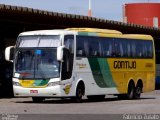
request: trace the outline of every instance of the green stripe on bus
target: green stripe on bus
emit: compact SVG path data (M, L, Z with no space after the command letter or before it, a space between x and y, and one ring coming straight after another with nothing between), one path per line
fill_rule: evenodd
M107 85L107 86L111 87L115 87L116 85L113 79L110 69L109 65L106 58L98 58L98 60L101 72L104 80Z
M99 63L97 59L98 58L88 58L91 69L94 79L96 83L99 87L104 88L108 87L103 78L100 68Z
M34 80L34 85L37 86L44 86L50 81L48 80Z
M78 32L78 35L87 36L88 36L88 32Z
M102 88L110 87L114 87L116 86L113 80L110 69L109 68L108 62L107 62L106 58L88 58L89 62L92 72L94 79L97 85Z
M94 33L84 32L78 32L78 35L85 36L98 36L98 34L93 32Z

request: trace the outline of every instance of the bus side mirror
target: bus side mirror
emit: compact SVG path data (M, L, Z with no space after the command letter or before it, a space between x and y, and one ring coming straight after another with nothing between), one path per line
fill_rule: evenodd
M11 62L13 62L14 51L15 47L14 46L10 46L6 48L5 51L5 60Z
M59 46L57 49L57 61L59 61L63 62L63 51L65 47L66 46Z

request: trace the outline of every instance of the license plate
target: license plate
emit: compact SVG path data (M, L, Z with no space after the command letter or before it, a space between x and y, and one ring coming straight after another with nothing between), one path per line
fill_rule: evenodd
M38 93L38 90L30 90L30 93L36 93L34 94Z

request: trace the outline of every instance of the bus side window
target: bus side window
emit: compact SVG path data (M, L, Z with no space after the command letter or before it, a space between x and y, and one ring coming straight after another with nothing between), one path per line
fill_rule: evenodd
M86 55L85 46L85 42L86 38L81 36L77 36L77 37L76 41L77 39L76 44L76 56L79 57L85 57Z
M145 58L149 57L147 55L147 42L149 41L143 41L143 50L142 48L143 52L143 57Z
M119 39L115 39L114 47L115 49L115 57L121 57L122 55L121 56L122 52L120 46L121 48L121 40Z
M131 43L131 57L136 57L136 40L132 40L130 41Z
M105 57L111 57L112 51L112 40L109 38L102 38L101 42L102 50L102 56Z
M69 49L69 50L73 55L74 49L74 36L72 35L66 35L64 38L64 43L65 47Z
M128 41L127 43L127 56L130 57L131 57L131 45Z
M153 56L153 45L152 41L147 41L146 44L146 54L147 58L152 58Z
M142 41L136 41L136 57L139 58L143 56L143 50L142 45L143 47Z
M125 39L121 39L121 47L122 57L126 58L127 56L128 58L127 47L127 40Z
M88 37L88 42L89 56L92 57L96 57L100 56L100 52L99 39L98 37Z

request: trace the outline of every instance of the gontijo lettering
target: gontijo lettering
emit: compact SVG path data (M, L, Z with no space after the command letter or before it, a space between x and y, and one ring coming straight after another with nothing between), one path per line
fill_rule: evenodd
M136 61L114 61L114 68L117 69L136 69Z

